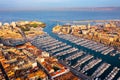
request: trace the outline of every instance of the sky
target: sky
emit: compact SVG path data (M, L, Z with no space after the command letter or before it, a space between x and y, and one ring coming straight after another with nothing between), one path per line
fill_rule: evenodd
M50 8L65 8L80 7L120 7L120 0L0 0L0 10L17 10L21 9L19 10L26 9L35 9Z

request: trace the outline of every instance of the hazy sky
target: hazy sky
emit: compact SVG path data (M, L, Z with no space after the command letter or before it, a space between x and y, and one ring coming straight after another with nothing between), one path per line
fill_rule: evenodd
M46 8L50 8L63 7L61 8L66 7L116 7L120 6L120 0L0 0L0 10L4 10L7 9L7 10L12 9L37 9Z

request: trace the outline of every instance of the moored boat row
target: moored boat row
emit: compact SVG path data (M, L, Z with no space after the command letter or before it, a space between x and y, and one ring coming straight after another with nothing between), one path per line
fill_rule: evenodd
M81 59L77 61L77 63L73 66L71 67L76 68L80 66L80 65L93 58L93 56L91 55L87 55L85 56Z
M113 80L115 76L118 72L120 69L116 67L114 67L114 69L110 72L112 73L108 73L110 74L103 80Z
M94 59L91 61L86 65L85 65L81 71L83 73L92 68L103 60L100 59Z
M89 49L93 50L97 52L101 52L101 54L106 55L116 50L112 47L109 47L104 45L100 43L98 43L94 41L86 39L73 36L73 35L68 34L66 35L58 35L59 37L70 41L71 42L77 44L75 45L79 45Z
M77 53L70 56L65 59L66 61L71 60L73 60L83 55L85 53L82 51L78 52Z
M98 67L96 71L92 74L92 78L95 79L93 78L97 78L102 75L105 71L106 70L110 67L110 64L106 63L104 63Z

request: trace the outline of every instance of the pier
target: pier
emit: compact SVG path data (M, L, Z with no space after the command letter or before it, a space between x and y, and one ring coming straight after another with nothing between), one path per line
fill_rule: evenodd
M76 65L75 65L71 67L76 68L80 66L80 65L93 58L93 56L91 55L87 55L81 59L77 61Z
M91 61L86 65L85 65L81 71L83 73L92 68L103 60L100 59L94 59Z
M112 73L108 73L110 74L103 80L113 80L115 76L118 72L120 69L116 67L114 67L114 69L110 72Z
M103 63L103 64L99 66L95 72L93 73L91 77L94 79L95 78L97 78L102 75L105 71L106 70L110 67L110 64L106 63Z

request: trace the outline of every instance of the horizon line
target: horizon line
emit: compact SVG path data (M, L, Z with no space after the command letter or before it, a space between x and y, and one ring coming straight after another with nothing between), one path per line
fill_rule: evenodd
M49 10L56 11L63 11L67 10L76 11L83 11L81 10L86 11L90 11L88 10L93 11L102 11L100 10L109 11L116 10L120 10L120 6L116 7L112 6L114 7L61 7L53 8L55 7L46 8L48 7L40 8L28 8L20 9L22 8L14 9L0 9L0 11L51 11Z

